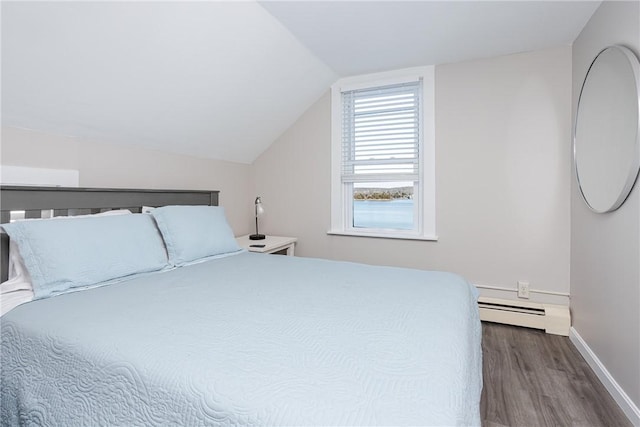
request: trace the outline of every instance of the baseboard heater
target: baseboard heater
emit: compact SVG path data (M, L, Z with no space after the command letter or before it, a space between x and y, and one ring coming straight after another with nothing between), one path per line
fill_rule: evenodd
M545 330L546 333L567 336L569 335L570 323L570 314L568 306L499 299L484 297L480 297L478 301L480 315L480 319L484 321L500 323Z

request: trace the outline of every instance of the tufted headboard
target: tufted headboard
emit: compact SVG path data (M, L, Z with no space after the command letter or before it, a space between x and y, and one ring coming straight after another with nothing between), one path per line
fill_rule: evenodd
M0 190L0 223L10 222L12 211L24 211L24 218L40 218L50 216L69 216L98 213L116 209L128 209L135 213L141 212L142 205L155 207L169 205L204 205L217 206L219 191L183 190L156 190L132 189L45 187L1 185ZM1 251L0 281L7 280L8 271L9 243L8 236L2 231L1 236Z

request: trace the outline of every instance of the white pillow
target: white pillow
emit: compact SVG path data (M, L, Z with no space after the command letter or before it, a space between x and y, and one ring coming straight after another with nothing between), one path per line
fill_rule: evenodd
M34 295L30 276L24 264L24 262L20 254L16 243L10 240L9 249L9 280L0 284L0 316L21 304L32 300Z
M8 275L9 280L19 276L24 276L25 273L28 274L24 266L24 263L20 255L19 251L18 246L14 241L10 241L9 246L9 252Z
M18 244L10 240L9 250L8 280L0 284L0 317L15 307L26 302L33 300L34 295L32 281L19 250ZM19 220L20 221L72 219L85 217L133 214L130 210L122 209L124 210L113 210L95 214L72 216L61 216L45 219L36 218Z

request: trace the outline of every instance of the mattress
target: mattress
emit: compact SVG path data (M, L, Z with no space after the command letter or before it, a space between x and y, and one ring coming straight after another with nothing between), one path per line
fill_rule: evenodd
M480 425L479 401L482 386L481 331L474 288L455 274L413 270L304 258L244 253L110 285L27 303L2 316L1 425L35 424L42 425L405 425Z

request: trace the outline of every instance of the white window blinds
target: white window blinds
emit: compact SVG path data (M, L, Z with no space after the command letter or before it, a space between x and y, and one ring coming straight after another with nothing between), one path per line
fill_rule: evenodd
M343 111L342 136L342 182L393 181L419 181L419 151L421 134L420 99L422 79L414 82L342 92Z

